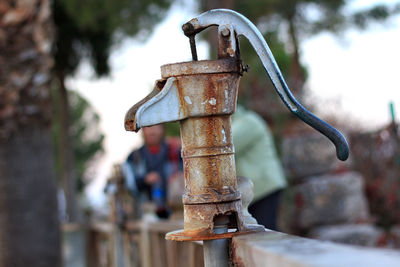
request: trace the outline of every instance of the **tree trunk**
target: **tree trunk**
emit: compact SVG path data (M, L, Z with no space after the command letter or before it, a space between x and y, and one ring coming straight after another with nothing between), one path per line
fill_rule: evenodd
M52 149L50 128L51 104L49 85L52 60L50 52L52 31L49 0L16 1L10 0L1 0L0 6L0 163L0 266L35 266L52 267L60 265L60 238L57 211L56 184L53 166Z
M59 231L55 179L53 168L51 137L49 129L35 125L27 127L21 127L6 140L2 140L0 144L0 227L0 266L58 266L60 258L59 241Z
M76 222L78 219L78 210L76 201L77 179L75 170L74 159L71 137L69 133L70 125L70 118L68 100L68 93L65 84L65 76L61 73L57 73L58 87L58 91L59 117L60 126L59 131L59 151L58 149L60 164L60 181L65 195L67 207L68 221L71 222Z

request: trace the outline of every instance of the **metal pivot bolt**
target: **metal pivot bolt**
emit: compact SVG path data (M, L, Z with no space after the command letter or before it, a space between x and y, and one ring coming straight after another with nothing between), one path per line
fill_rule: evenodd
M221 31L222 36L227 37L230 35L230 32L228 28L223 28Z

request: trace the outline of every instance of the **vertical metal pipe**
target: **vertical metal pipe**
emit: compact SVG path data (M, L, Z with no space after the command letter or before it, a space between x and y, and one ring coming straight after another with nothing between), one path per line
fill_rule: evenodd
M219 239L215 240L207 240L203 241L204 265L206 267L229 267L229 248L228 239ZM215 234L224 233L228 231L228 227L229 219L227 216L221 216L215 220L215 222L213 230Z
M228 243L228 239L219 239L215 240L211 240L203 241L204 262L204 266L207 267L229 267L229 256ZM215 233L222 233L227 231L227 227L223 230L219 232L215 231Z

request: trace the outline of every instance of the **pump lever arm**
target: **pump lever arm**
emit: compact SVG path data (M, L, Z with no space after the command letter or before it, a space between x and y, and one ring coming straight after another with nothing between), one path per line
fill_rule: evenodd
M299 103L293 95L288 87L268 45L260 32L252 22L242 15L234 11L226 9L215 9L201 14L183 25L183 29L186 36L192 36L208 27L215 25L219 26L223 25L231 27L234 29L236 36L245 36L249 41L257 53L278 94L284 103L292 113L309 125L320 132L331 140L334 144L336 148L336 153L338 158L343 161L347 159L349 154L349 150L347 142L343 135L332 126L318 118Z

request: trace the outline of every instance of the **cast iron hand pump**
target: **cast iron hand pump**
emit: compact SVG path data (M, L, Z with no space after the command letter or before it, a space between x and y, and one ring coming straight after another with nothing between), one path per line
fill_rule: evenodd
M342 160L347 159L349 151L345 138L334 128L311 113L298 102L289 89L264 38L254 25L245 17L231 10L217 9L202 14L183 25L183 31L189 38L192 51L193 61L165 65L161 67L162 79L156 82L154 90L145 98L130 109L125 118L125 130L138 131L141 127L179 120L181 125L182 153L184 164L185 192L183 196L184 210L184 230L167 234L167 238L180 241L193 240L208 240L233 237L233 235L264 230L260 225L246 224L243 219L240 197L237 186L234 157L234 149L232 141L230 116L234 113L236 106L238 84L244 69L240 58L238 36L245 36L255 49L277 92L284 103L296 116L329 138L336 145L337 157ZM197 61L195 35L205 29L213 25L218 26L218 59Z

